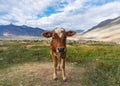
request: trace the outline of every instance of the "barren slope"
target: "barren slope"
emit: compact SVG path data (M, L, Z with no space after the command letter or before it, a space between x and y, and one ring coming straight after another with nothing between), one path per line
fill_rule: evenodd
M96 26L94 27L96 28L91 29L87 32L81 35L77 36L76 35L76 39L81 39L81 38L86 40L90 40L105 41L120 41L120 17L116 18L112 20L108 23L103 25L104 26L100 26L101 23ZM105 22L104 20L103 22Z

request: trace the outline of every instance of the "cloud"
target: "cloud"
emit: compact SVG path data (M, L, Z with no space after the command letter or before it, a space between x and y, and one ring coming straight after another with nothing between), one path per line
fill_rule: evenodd
M39 27L48 30L53 29L58 26L63 27L67 29L82 29L86 30L89 29L100 22L106 19L113 18L120 16L120 1L118 0L96 0L57 0L41 0L43 1L37 0L20 0L22 1L16 0L0 0L0 24L4 24L13 23L19 25L26 25L34 27ZM47 13L48 11L49 13L49 14Z
M47 7L52 4L52 0L41 0L43 1L37 0L20 0L22 1L18 0L11 0L13 1L9 0L1 0L0 3L1 3L0 6L0 18L7 21L8 20L10 22L15 23L11 21L15 21L19 23L23 22L24 25L25 21L33 20L37 18L37 15L42 15Z
M64 27L68 29L82 29L86 30L89 29L100 22L106 19L113 18L120 16L120 3L119 1L111 2L101 5L96 5L89 7L87 4L87 6L84 4L87 2L88 4L88 1L86 0L87 1L84 0L83 2L79 2L79 0L76 0L73 4L71 3L69 3L66 7L62 9L63 11L59 13L54 14L50 15L52 16L44 17L40 19L39 20L40 23L38 23L39 26L46 29L51 29L55 27L60 26ZM81 5L79 8L78 6L81 4ZM85 5L86 6L86 7L85 9ZM68 10L66 9L69 8ZM81 10L84 9L86 10ZM72 4L72 6L70 5ZM77 4L79 5L76 5Z

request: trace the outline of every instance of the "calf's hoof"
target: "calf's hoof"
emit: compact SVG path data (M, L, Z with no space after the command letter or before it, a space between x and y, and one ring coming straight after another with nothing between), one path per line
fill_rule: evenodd
M63 81L66 82L67 80L66 76L65 78L64 76Z
M58 80L58 78L57 77L53 77L53 80Z

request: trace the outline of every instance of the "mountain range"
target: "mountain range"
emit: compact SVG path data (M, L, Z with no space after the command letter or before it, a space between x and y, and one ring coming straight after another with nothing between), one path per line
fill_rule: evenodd
M39 36L37 37L41 36L41 33L45 31L44 30L40 28L35 28L24 25L20 26L15 25L11 24L7 25L0 25L0 37L4 38L7 37L7 38L19 36Z
M105 41L109 41L116 42L120 42L120 17L116 17L118 18L110 19L106 20L101 22L97 25L93 27L87 31L81 34L76 36L76 40L81 40L79 39L88 40Z
M108 19L99 23L99 24L93 27L85 32L82 30L76 30L77 33L80 33L70 39L75 40L89 40L102 41L106 41L119 42L120 44L120 15L119 17L112 19ZM8 25L0 25L0 38L13 38L18 37L20 38L16 38L16 39L28 37L40 37L42 32L46 31L40 28L35 28L24 25L20 26L15 25L11 24Z
M81 29L77 29L79 30L74 30L78 33L83 33L85 31Z
M15 25L11 24L8 25L0 25L0 38L5 38L3 39L7 38L7 39L11 38L9 39L13 38L13 39L17 37L17 38L20 37L18 38L23 38L28 37L26 38L31 37L40 37L42 32L46 31L40 28L35 28L24 25L20 26ZM83 30L76 30L77 33L79 33L83 32Z

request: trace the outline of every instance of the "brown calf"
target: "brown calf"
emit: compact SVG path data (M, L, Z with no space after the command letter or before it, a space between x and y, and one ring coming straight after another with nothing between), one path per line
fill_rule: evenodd
M58 68L59 66L59 71L60 69L60 63L61 61L62 74L63 80L66 81L65 67L65 63L66 51L66 40L67 36L72 36L77 33L74 31L68 31L66 32L64 28L57 28L59 27L55 28L52 32L45 32L42 34L43 36L48 38L52 37L52 40L50 44L50 50L53 60L54 64L54 68L53 79L56 80L57 78L57 65L59 65Z

